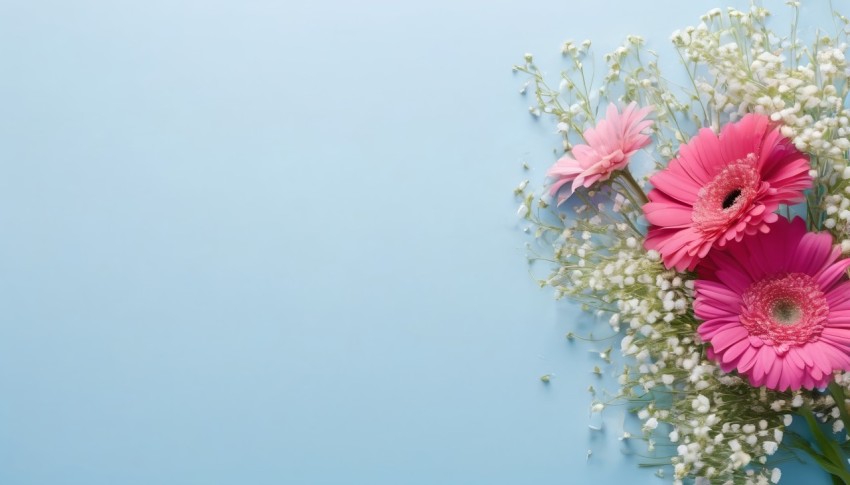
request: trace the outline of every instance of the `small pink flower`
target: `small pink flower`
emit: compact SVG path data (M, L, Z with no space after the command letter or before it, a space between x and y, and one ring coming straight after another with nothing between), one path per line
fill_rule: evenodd
M654 188L648 195L650 202L644 205L645 216L651 225L645 243L645 248L659 251L667 268L691 269L714 248L723 248L730 240L740 241L744 236L769 231L769 224L777 220L778 215L774 213L780 204L792 204L803 201L803 191L812 186L809 159L775 128L764 115L749 114L736 123L726 124L719 136L705 127L686 145L681 146L678 158L671 161L666 169L656 173L650 180Z
M567 193L558 196L558 204L562 203L579 187L589 187L598 181L607 180L614 171L625 168L633 154L650 143L650 137L643 131L654 123L644 119L652 110L651 106L638 109L636 103L632 102L620 114L613 102L607 107L606 119L600 121L596 127L586 130L583 134L587 144L575 145L569 153L557 161L547 172L547 176L558 179L551 186L550 193L555 196L561 187L572 181Z
M840 259L841 250L833 246L830 234L806 232L805 222L798 217L792 222L780 217L769 232L743 238L741 242L731 243L725 251L712 251L698 269L699 277L695 284L694 314L704 322L697 328L701 338L711 344L706 355L716 361L725 372L735 370L748 378L751 385L778 390L823 388L830 382L835 370L850 370L850 283L845 276L850 259Z

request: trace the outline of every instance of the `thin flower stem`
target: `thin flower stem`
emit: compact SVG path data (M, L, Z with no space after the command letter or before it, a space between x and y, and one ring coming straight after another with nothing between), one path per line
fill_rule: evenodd
M640 206L649 202L649 200L641 187L635 179L629 170L627 168L617 173L634 189L634 195L638 197L641 202Z
M711 120L709 119L708 112L699 95L700 91L697 85L696 80L688 64L683 55L681 50L677 48L676 51L682 64L685 68L686 73L687 73L692 85L694 89L694 95L698 101L703 113L706 126L710 124Z

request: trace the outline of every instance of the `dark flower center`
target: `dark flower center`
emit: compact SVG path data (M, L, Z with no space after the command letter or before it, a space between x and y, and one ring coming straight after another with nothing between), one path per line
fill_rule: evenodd
M697 230L714 238L741 223L749 225L748 209L752 208L760 195L759 190L761 182L758 166L758 160L755 154L749 154L747 157L730 163L709 182L699 189L693 208L692 219Z
M722 202L722 208L727 209L731 207L736 201L741 194L742 193L741 189L737 188L727 194L724 198Z

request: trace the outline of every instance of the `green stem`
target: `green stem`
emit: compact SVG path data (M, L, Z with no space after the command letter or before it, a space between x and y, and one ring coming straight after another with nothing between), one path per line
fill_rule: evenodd
M638 197L641 201L641 205L648 203L649 201L646 195L643 190L638 183L634 178L630 171L626 168L617 173L634 189L634 195Z

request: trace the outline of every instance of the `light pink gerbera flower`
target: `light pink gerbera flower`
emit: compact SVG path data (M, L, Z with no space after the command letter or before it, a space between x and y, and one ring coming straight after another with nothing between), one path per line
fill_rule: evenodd
M620 113L612 102L607 109L606 118L584 132L583 136L587 143L574 146L569 154L562 157L547 171L547 176L558 179L551 186L551 194L556 195L561 187L572 181L568 192L558 197L558 204L562 203L579 187L590 187L596 182L608 179L614 171L625 168L633 154L650 143L650 137L643 131L654 123L644 118L652 111L652 107L637 108L636 103L632 102Z
M747 377L752 385L778 390L823 388L829 383L835 370L850 370L850 283L845 276L850 259L840 259L841 249L833 246L831 236L826 233L807 233L804 221L798 217L792 222L782 218L771 226L770 232L747 237L740 242L730 244L726 251L713 251L698 269L699 277L695 284L694 314L704 321L697 329L701 338L712 345L707 349L707 356L717 362L725 372L736 370Z
M671 160L667 168L654 174L650 180L654 188L648 195L650 202L644 205L645 216L651 225L645 243L645 248L659 251L667 268L691 269L714 248L724 247L731 240L739 241L746 235L769 231L768 225L777 220L778 215L774 213L780 204L793 204L803 201L803 191L811 187L810 166L807 156L802 153L769 122L769 117L750 113L738 122L726 124L719 136L705 127L687 144L681 146L678 158Z

